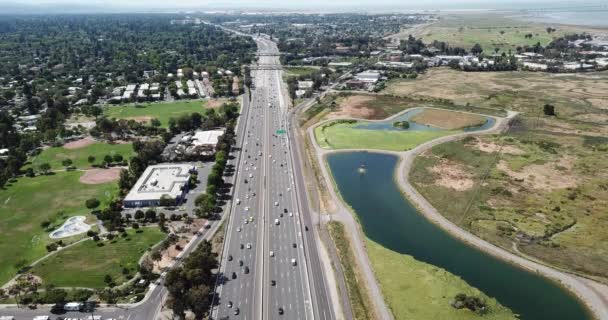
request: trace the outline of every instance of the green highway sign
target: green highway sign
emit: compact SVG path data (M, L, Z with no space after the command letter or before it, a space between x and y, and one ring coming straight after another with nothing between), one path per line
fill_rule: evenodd
M286 132L286 130L280 129L281 130L276 130L276 134L285 134Z

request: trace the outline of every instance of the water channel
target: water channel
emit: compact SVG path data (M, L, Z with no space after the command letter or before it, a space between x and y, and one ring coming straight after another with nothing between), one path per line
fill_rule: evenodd
M473 286L494 298L524 319L592 319L583 305L573 296L553 282L541 276L531 273L495 258L457 240L435 225L426 220L409 202L402 194L393 177L399 157L392 155L368 152L346 152L327 155L327 161L337 186L343 198L355 211L366 235L372 240L393 251L410 255L418 260L432 264L459 276ZM363 163L366 168L366 173L361 173L357 170Z

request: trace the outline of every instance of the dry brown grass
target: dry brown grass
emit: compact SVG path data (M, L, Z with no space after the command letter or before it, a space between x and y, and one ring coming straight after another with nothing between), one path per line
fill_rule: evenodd
M63 147L66 149L78 149L83 148L96 142L94 140L90 138L84 138L82 139L81 139L64 144Z
M464 166L454 162L445 159L441 159L438 165L428 168L428 170L440 176L434 182L433 184L458 191L466 191L472 188L474 185L473 175L466 170Z
M456 130L468 127L483 125L486 121L485 117L473 114L452 111L440 109L424 109L423 111L417 114L410 119L412 121L420 124L427 125L448 130Z
M577 175L572 172L573 160L567 157L563 157L556 161L543 164L531 164L524 167L519 171L513 171L508 165L506 161L502 160L498 163L497 168L506 173L509 177L515 181L520 181L525 186L529 188L544 190L552 190L570 188L576 187L578 182Z
M92 169L87 171L80 177L79 181L84 184L101 184L119 180L121 168L110 168L108 169Z

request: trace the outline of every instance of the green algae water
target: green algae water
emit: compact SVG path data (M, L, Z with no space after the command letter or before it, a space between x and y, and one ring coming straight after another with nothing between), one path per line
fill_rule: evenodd
M583 305L573 296L553 282L535 274L531 273L495 258L461 242L427 220L413 207L401 192L393 177L398 159L397 156L370 152L345 152L327 155L327 162L339 191L344 199L355 211L367 237L385 247L396 252L411 255L416 259L445 269L458 276L509 308L523 319L592 319ZM365 164L365 173L358 169Z

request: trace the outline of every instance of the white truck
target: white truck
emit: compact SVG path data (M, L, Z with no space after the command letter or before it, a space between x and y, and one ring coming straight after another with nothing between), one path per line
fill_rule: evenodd
M274 223L276 224L274 225L280 225L280 223L279 219L275 219Z

